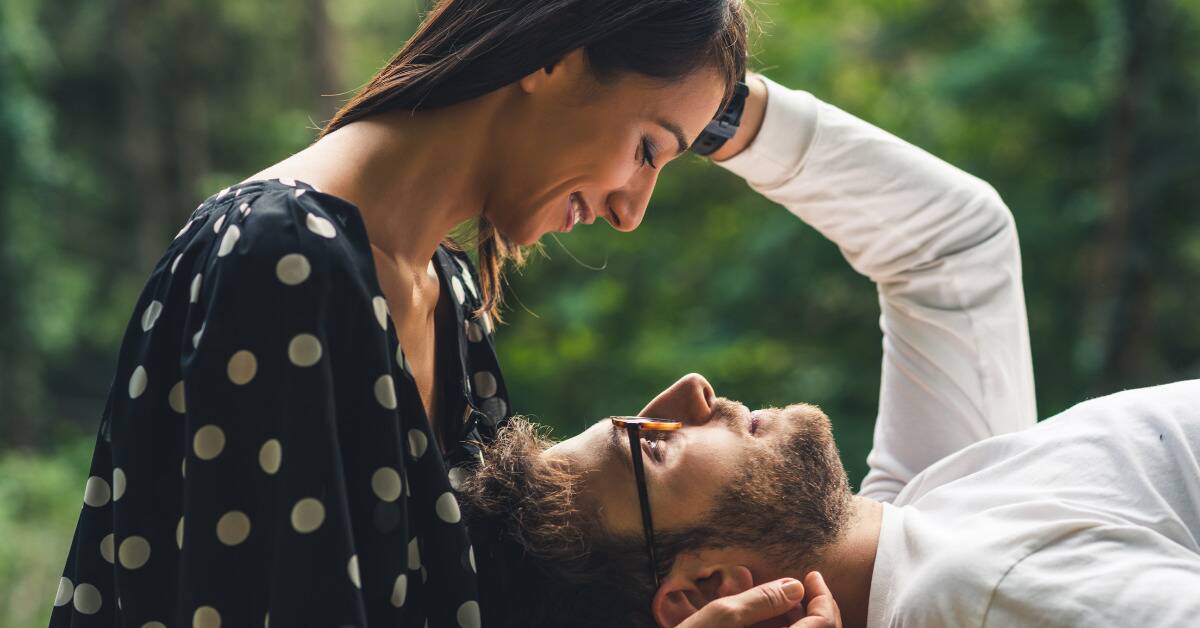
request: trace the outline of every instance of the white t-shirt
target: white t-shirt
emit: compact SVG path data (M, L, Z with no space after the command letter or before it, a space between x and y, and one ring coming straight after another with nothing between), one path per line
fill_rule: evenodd
M1200 489L1196 413L1186 420L1187 408L1200 408L1198 384L1180 384L1093 401L1034 428L1036 413L1017 233L1010 212L989 184L803 91L787 89L767 79L768 102L763 125L753 144L722 164L837 244L851 266L877 284L883 345L880 403L869 466L859 494L882 501L885 507L868 612L868 626L1130 625L1126 618L1154 619L1156 626L1176 625L1187 611L1200 626L1200 564L1197 548Z
M939 461L913 479L885 509L869 605L869 626L1126 626L1137 628L1200 625L1200 379L1127 392L1088 401L1026 430L983 440Z

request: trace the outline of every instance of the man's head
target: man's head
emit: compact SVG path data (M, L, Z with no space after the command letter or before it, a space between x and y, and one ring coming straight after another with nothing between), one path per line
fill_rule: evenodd
M751 412L739 403L717 398L704 378L690 374L672 385L643 409L640 415L682 421L682 430L644 434L641 451L655 532L661 585L656 592L650 576L627 434L603 419L576 437L556 444L543 437L531 423L516 419L483 454L484 461L464 486L464 508L473 532L494 538L490 559L506 561L511 581L502 595L505 614L512 625L675 625L712 599L744 590L756 583L811 566L842 531L847 518L850 493L826 416L814 406L803 404Z

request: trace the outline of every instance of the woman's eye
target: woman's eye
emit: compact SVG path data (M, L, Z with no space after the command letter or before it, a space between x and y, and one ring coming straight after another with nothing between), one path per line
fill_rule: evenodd
M654 160L656 149L655 145L649 139L644 137L642 141L641 150L642 156L641 161L642 165L648 165L652 168L657 169L657 166Z

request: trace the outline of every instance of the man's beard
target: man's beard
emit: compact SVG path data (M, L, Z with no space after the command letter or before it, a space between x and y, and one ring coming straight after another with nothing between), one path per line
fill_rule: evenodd
M671 539L693 549L699 547L752 547L773 558L782 567L798 569L809 568L820 560L822 552L841 536L849 516L850 490L834 441L828 418L814 406L798 405L787 408L779 419L793 422L795 430L776 448L757 451L744 461L742 471L719 496L704 522L681 533L682 538Z

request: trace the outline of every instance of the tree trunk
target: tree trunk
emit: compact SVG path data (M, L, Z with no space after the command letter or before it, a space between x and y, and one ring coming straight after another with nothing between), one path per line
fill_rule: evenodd
M153 77L146 70L153 65L148 51L139 36L146 22L146 4L132 0L117 0L115 14L115 54L125 80L119 87L121 95L122 127L119 153L138 193L128 199L135 218L135 247L139 272L146 273L160 255L164 244L162 238L165 231L165 214L171 200L165 189L163 162L164 151Z
M1145 124L1144 101L1149 90L1145 74L1146 58L1154 44L1153 17L1158 2L1139 0L1122 0L1120 4L1125 37L1123 58L1112 132L1111 165L1108 220L1099 259L1100 264L1102 299L1108 306L1102 341L1104 350L1098 382L1104 391L1135 386L1138 372L1144 372L1152 312L1150 306L1154 278L1150 270L1150 228L1153 206L1141 190L1141 181L1145 174L1145 162L1139 157L1144 148Z
M332 117L339 105L342 86L339 70L339 49L336 29L330 20L326 5L326 0L305 0L308 32L308 40L313 44L304 48L309 53L308 62L311 84L314 91L314 99L312 114L316 123L321 126Z

